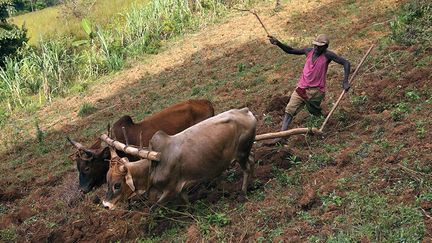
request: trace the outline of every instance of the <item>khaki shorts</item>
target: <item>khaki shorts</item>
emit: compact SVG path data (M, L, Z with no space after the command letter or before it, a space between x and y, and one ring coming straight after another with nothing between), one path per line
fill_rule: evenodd
M322 112L320 105L325 96L325 93L320 90L318 89L320 88L307 88L306 90L306 94L308 98L308 100L303 99L295 90L292 94L288 104L285 109L285 112L291 115L291 116L295 116L303 107L305 105L309 112L314 115L318 116L322 115L321 110Z

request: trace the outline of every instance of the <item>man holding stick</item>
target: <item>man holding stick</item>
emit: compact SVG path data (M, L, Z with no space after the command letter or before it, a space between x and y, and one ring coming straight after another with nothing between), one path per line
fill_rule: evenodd
M344 69L344 78L342 84L343 89L347 92L350 88L349 80L348 79L350 71L350 62L327 49L329 45L329 39L327 35L321 34L312 42L313 48L296 49L282 43L277 39L270 35L268 36L270 43L277 46L287 53L297 55L306 55L306 60L303 71L296 88L292 94L288 104L285 109L285 114L282 123L281 131L287 130L288 126L291 122L293 118L301 109L305 105L310 113L316 116L321 116L322 114L321 103L325 95L327 69L331 61L343 65ZM272 141L273 144L281 141L280 138Z

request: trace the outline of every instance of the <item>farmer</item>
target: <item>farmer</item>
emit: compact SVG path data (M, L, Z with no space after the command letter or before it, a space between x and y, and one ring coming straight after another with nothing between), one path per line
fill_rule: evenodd
M288 104L285 109L285 114L283 119L281 131L286 131L293 118L301 109L305 105L310 113L316 116L321 116L322 114L321 103L325 95L327 69L331 61L333 61L344 66L344 77L342 85L343 89L347 92L350 88L350 85L348 81L348 77L350 72L350 62L327 49L329 45L329 39L327 35L321 33L312 43L314 48L295 49L280 42L279 40L272 36L268 36L271 44L276 45L288 54L301 55L306 55L306 62L304 66L303 72L299 80L296 88L292 94ZM282 139L275 139L272 143L280 142Z

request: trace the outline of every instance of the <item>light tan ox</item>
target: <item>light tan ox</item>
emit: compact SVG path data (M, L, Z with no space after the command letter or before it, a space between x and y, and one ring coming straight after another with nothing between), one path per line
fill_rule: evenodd
M187 202L187 196L184 189L199 182L208 180L218 176L229 167L232 162L237 161L244 172L242 190L246 193L249 177L253 174L254 162L250 155L256 132L256 119L248 108L230 110L203 121L171 137L162 131L157 131L150 141L149 149L161 153L160 161L150 161L145 159L131 163L125 158L117 158L110 168L107 176L108 190L103 204L106 208L113 209L117 207L118 203L124 201L134 195L148 191L153 195L160 195L157 203L163 203L179 194Z

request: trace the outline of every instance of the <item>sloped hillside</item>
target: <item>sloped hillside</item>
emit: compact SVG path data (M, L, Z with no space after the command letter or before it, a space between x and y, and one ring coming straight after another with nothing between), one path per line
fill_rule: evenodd
M220 181L196 186L190 193L193 205L187 208L170 205L150 214L145 199L132 200L129 208L109 212L100 205L107 186L82 196L77 190L78 176L74 162L68 156L75 151L65 140L67 135L90 146L107 125L125 114L131 114L137 120L172 104L191 98L207 98L212 101L218 113L234 107L248 106L259 120L258 134L279 130L284 108L302 70L305 57L288 55L268 42L265 32L253 15L233 10L229 18L214 26L165 44L162 53L145 57L132 68L105 78L80 95L56 99L53 104L31 114L15 114L1 130L9 151L1 156L0 221L0 237L1 241L68 242L84 241L181 242L245 242L415 242L432 240L432 137L431 110L432 106L431 79L432 49L423 42L406 42L420 37L413 35L403 36L403 40L393 41L402 34L395 24L403 24L411 17L399 9L409 1L389 0L369 1L329 0L311 1L283 1L281 9L274 11L274 2L259 3L255 8L271 33L292 46L306 47L318 33L327 33L331 38L330 49L347 58L354 68L371 44L377 44L359 73L352 88L328 124L323 136L291 136L284 145L269 146L259 143L255 144L256 174L246 196L241 194L241 173L235 166L221 176ZM328 90L323 107L328 112L340 94L343 69L340 65L330 64L328 76ZM319 126L324 119L312 117L303 111L296 116L291 128ZM84 117L77 115L84 103L90 103L96 110ZM412 2L427 4L421 0Z

